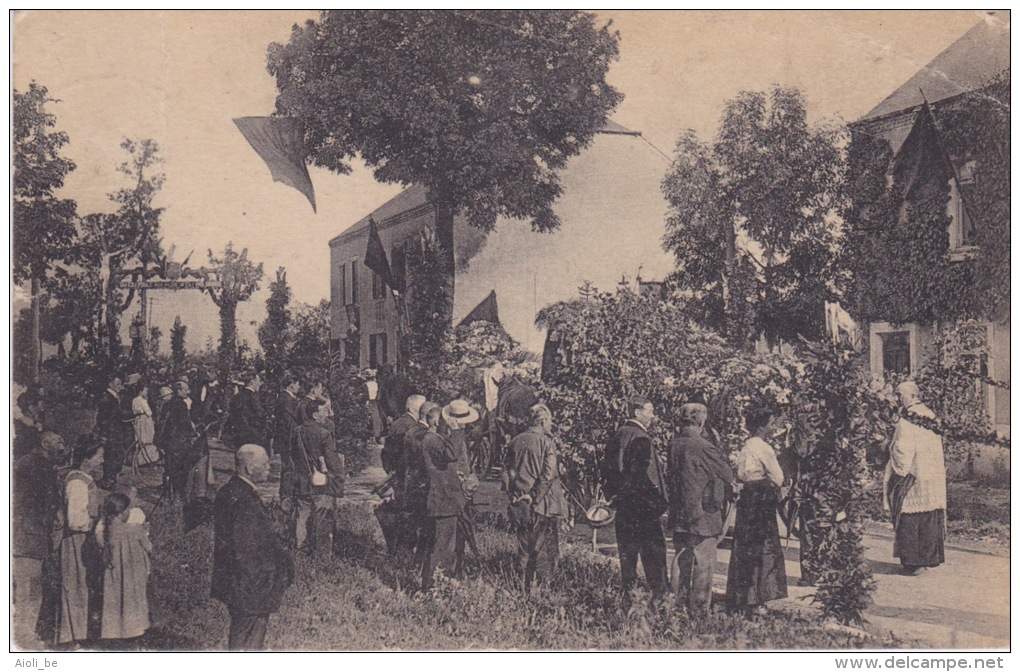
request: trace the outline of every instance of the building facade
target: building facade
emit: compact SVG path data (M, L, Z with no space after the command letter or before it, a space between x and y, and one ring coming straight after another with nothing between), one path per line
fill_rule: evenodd
M1010 68L1009 18L991 14L951 45L862 118L851 125L851 130L887 140L894 154L898 155L926 104L934 117L965 95L983 90ZM886 321L874 321L867 325L866 345L872 374L882 378L888 373L904 375L913 373L924 363L927 349L932 342L935 325ZM982 252L975 239L976 227L987 226L990 222L972 221L965 206L965 197L978 172L974 156L966 151L957 156L949 155L953 175L949 181L950 195L947 214L950 220L947 253L953 263L982 263ZM1008 383L1010 379L1010 327L1008 321L990 319L981 323L989 353L982 361L982 373L995 380ZM1010 414L1008 388L978 383L995 427L1002 434L1009 436Z
M553 207L563 225L554 233L534 233L526 221L501 219L489 235L470 226L462 216L455 219L456 278L453 317L456 325L493 292L498 296L499 319L510 335L532 352L541 353L545 334L533 325L537 311L551 303L576 297L585 281L602 291L613 291L622 275L662 279L672 268L672 258L661 247L667 205L659 187L669 162L637 133L610 122L585 151L572 159L561 175L563 194ZM390 263L400 273L403 246L427 228L434 229L436 215L422 187L411 186L330 241L331 259L332 338L338 347L344 347L348 334L357 329L357 355L351 359L366 367L396 363L399 316L396 300L379 277L364 265L370 219L374 219Z

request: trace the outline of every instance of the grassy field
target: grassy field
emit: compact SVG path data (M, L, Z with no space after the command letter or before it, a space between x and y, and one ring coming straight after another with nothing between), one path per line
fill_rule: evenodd
M895 646L900 642L858 638L796 615L780 613L750 619L717 614L701 622L691 620L668 605L648 607L646 600L625 611L615 590L618 569L614 560L592 552L582 544L567 544L556 577L547 585L525 596L513 572L513 538L506 532L484 524L478 534L481 558L470 557L464 578L444 581L427 594L417 590L417 577L388 560L369 504L344 503L341 510L341 528L334 557L297 558L297 579L285 597L282 609L271 618L267 646L283 650L582 649L735 649L849 648ZM209 525L182 535L178 513L164 506L153 513L154 571L149 584L155 625L140 643L143 649L219 649L225 645L228 619L224 606L208 598L212 541Z

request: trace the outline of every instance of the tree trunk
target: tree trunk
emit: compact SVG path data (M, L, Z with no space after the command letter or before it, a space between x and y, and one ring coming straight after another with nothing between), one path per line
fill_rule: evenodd
M447 315L444 316L446 321L452 323L453 308L455 293L455 249L454 228L455 206L449 198L441 197L435 201L436 215L436 230L437 240L442 251L446 262L446 270L448 275L447 284L449 298L447 311Z
M120 359L122 352L120 334L120 328L119 313L116 306L116 294L111 290L112 284L112 279L107 287L105 311L107 339L109 355L112 361L116 362Z
M224 296L220 308L220 320L221 336L218 356L219 362L220 380L224 382L229 380L230 374L233 368L237 350L236 343L236 302L231 301Z
M31 342L30 363L29 368L30 380L34 383L39 382L39 373L41 357L41 347L40 324L41 320L40 309L40 298L41 284L38 278L33 278L31 282Z

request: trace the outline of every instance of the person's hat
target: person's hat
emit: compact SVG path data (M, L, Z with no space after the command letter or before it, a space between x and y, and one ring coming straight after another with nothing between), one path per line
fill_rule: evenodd
M126 386L131 386L137 384L142 378L141 374L137 373L133 373L128 375L125 381Z
M442 417L449 423L455 423L460 426L466 425L474 422L479 419L479 414L466 400L458 399L451 402L442 409Z
M600 502L585 511L585 518L588 525L594 528L600 528L608 526L614 522L616 513L614 509L610 508L606 503Z

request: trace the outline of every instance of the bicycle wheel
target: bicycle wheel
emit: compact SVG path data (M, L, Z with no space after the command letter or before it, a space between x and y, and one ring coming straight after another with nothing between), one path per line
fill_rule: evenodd
M137 444L133 449L131 461L132 474L141 486L152 488L162 485L163 481L163 464L158 453L154 459L150 452L150 447Z

